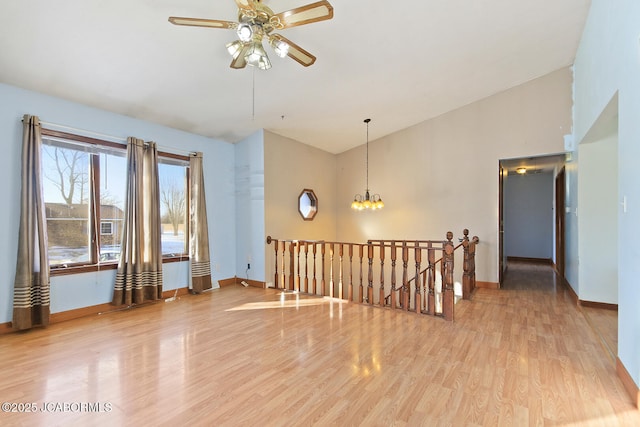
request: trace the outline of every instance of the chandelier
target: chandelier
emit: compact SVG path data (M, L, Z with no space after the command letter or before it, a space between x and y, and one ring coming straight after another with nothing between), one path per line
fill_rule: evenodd
M357 210L371 209L372 210L381 209L385 206L379 194L375 194L371 195L368 183L368 173L369 141L369 124L371 120L370 118L363 120L366 125L367 132L366 135L366 189L364 197L360 194L356 194L350 208Z

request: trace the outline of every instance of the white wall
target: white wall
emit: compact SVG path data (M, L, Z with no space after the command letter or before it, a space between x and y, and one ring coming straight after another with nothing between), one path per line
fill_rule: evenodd
M606 0L592 0L590 11L575 61L575 104L574 123L576 140L581 142L612 98L618 93L618 199L616 204L618 219L618 357L634 380L636 385L640 384L640 311L638 307L640 300L640 287L637 282L640 275L640 247L637 243L640 239L640 189L637 162L640 157L640 123L638 116L640 109L640 3L636 0L620 0L613 2ZM627 211L623 211L620 203L625 196L627 200Z
M617 133L598 141L580 145L580 157L578 181L578 195L579 205L578 226L580 238L579 243L579 254L580 260L579 269L580 287L578 295L579 300L618 304L618 210L617 179L618 161Z
M274 271L274 256L273 245L267 247L264 243L267 234L277 239L321 240L336 241L336 156L318 149L278 135L265 131L264 139L265 185L265 235L261 236L267 267L267 282L273 278ZM304 221L298 211L298 198L303 189L313 189L318 199L318 210L313 221Z
M264 136L263 131L259 131L235 145L235 171L236 191L235 206L236 228L236 249L237 277L261 281L265 280L264 244L265 238L265 199L264 176ZM250 264L251 268L247 269Z
M236 271L235 248L235 221L233 209L228 208L234 205L234 182L233 177L234 149L233 145L90 107L6 85L0 83L0 145L2 152L0 159L0 168L3 172L3 184L0 188L0 199L4 201L4 208L0 210L0 223L3 227L0 243L0 323L10 322L12 318L13 284L15 274L19 217L22 131L21 120L24 114L37 115L44 121L122 138L130 136L156 141L163 150L185 154L190 151L202 151L204 155L204 171L206 184L209 225L214 286L219 279L233 277ZM103 271L78 275L53 277L51 281L51 311L57 312L111 302L114 271ZM188 282L188 263L172 263L164 266L164 289L169 290L185 286Z
M546 173L509 176L504 182L504 251L507 256L529 258L552 259L554 238L553 232L554 222L554 176L552 172Z
M386 206L381 212L354 212L349 208L353 195L364 191L364 168L365 148L361 146L338 155L338 238L343 241L362 241L379 238L411 238L442 239L449 230L460 237L465 227L480 238L476 264L478 281L498 282L498 179L500 159L559 153L563 151L563 135L571 132L571 69L563 69L370 143L370 188L383 196ZM385 117L372 117L371 127Z

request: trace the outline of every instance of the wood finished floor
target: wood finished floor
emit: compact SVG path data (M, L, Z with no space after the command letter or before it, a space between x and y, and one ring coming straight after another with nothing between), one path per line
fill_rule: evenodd
M110 412L0 413L0 425L48 426L53 425L281 426L328 425L522 426L531 425L640 426L640 416L616 376L614 365L580 311L572 303L550 269L509 268L505 290L478 289L472 300L456 304L456 322L376 308L241 286L225 288L199 296L184 296L176 301L56 324L44 329L0 336L0 401L34 403L40 408L47 402L60 403L98 402L111 404Z

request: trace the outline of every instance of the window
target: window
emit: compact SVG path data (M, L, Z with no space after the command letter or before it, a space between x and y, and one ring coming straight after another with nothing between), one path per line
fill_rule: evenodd
M188 233L187 226L187 211L188 201L187 197L188 161L176 159L160 158L158 167L160 195L162 232L162 253L164 257L180 256L188 252L187 245L188 241L186 237Z
M101 264L114 264L119 260L124 219L124 203L126 192L126 145L60 132L42 129L43 146L42 167L48 238L49 262L53 271L74 267L94 268ZM187 199L188 157L159 152L159 166L162 225L162 252L165 259L187 256L187 231L188 206Z
M102 221L101 224L101 229L100 234L104 236L105 235L112 235L113 233L113 222Z

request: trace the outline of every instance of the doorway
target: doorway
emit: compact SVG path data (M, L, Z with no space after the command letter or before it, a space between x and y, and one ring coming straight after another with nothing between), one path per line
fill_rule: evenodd
M565 200L564 187L565 183L564 172L565 154L499 160L499 225L499 279L501 288L509 260L549 264L557 269L560 276L564 278L564 222Z

